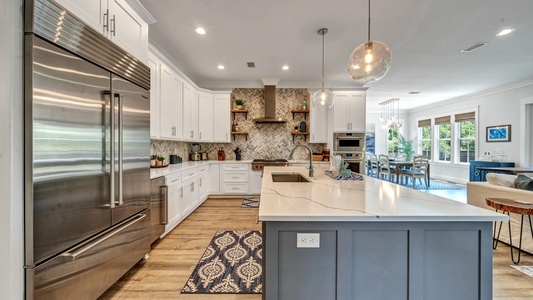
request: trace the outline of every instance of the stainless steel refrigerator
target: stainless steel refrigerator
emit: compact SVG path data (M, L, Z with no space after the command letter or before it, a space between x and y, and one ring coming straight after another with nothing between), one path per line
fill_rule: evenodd
M150 145L149 68L113 44L51 0L26 1L25 28L25 257L27 299L95 299L118 279L150 250L149 207L150 196L149 153Z

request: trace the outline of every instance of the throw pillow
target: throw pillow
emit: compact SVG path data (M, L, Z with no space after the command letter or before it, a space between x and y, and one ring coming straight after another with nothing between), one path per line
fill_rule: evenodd
M486 176L487 181L489 184L507 187L515 188L515 182L518 176L514 175L505 174L491 173L487 173Z
M519 189L521 189L533 191L533 178L530 177L525 175L519 174L521 175L518 175L516 180L515 183L515 187Z

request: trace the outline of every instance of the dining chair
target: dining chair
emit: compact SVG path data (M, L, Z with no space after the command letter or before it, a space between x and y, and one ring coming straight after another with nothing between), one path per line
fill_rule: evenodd
M390 166L389 162L389 158L388 155L380 154L379 157L379 178L384 180L383 176L387 174L387 179L390 183L391 179L391 175L395 177L395 174L396 170L394 166Z
M368 154L369 165L368 174L369 175L374 177L379 178L379 164L377 156L374 154Z
M416 189L416 179L418 178L421 185L421 180L423 177L426 188L429 188L429 184L428 169L429 159L425 156L414 156L413 160L412 169L402 169L400 173L400 181L406 180L410 177L414 188Z

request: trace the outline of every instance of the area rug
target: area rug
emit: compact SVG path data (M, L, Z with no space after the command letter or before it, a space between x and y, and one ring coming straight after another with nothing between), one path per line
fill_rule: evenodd
M533 266L525 266L509 265L513 268L531 277L533 277Z
M185 294L260 294L262 290L262 235L261 231L217 231L181 292Z
M241 208L258 208L259 206L259 198L245 198L242 203L241 206Z
M423 184L419 184L417 179L416 189L423 190L461 190L465 189L465 186L457 185L457 184L440 181L436 181L432 180L431 179L429 188L428 188ZM407 184L406 187L413 188L412 182Z

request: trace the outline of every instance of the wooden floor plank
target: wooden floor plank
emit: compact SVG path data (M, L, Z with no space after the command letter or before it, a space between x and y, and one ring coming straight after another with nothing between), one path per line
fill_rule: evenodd
M98 299L159 300L169 299L180 300L261 300L261 295L233 295L179 294L200 258L217 230L261 230L261 224L256 224L257 209L251 208L241 208L242 198L240 199L209 199L163 239L155 244L148 259L140 262ZM497 250L493 251L494 299L508 300L515 299L533 299L533 278L526 275L510 267L511 263L509 247L500 243ZM523 253L520 265L533 265L533 256Z

